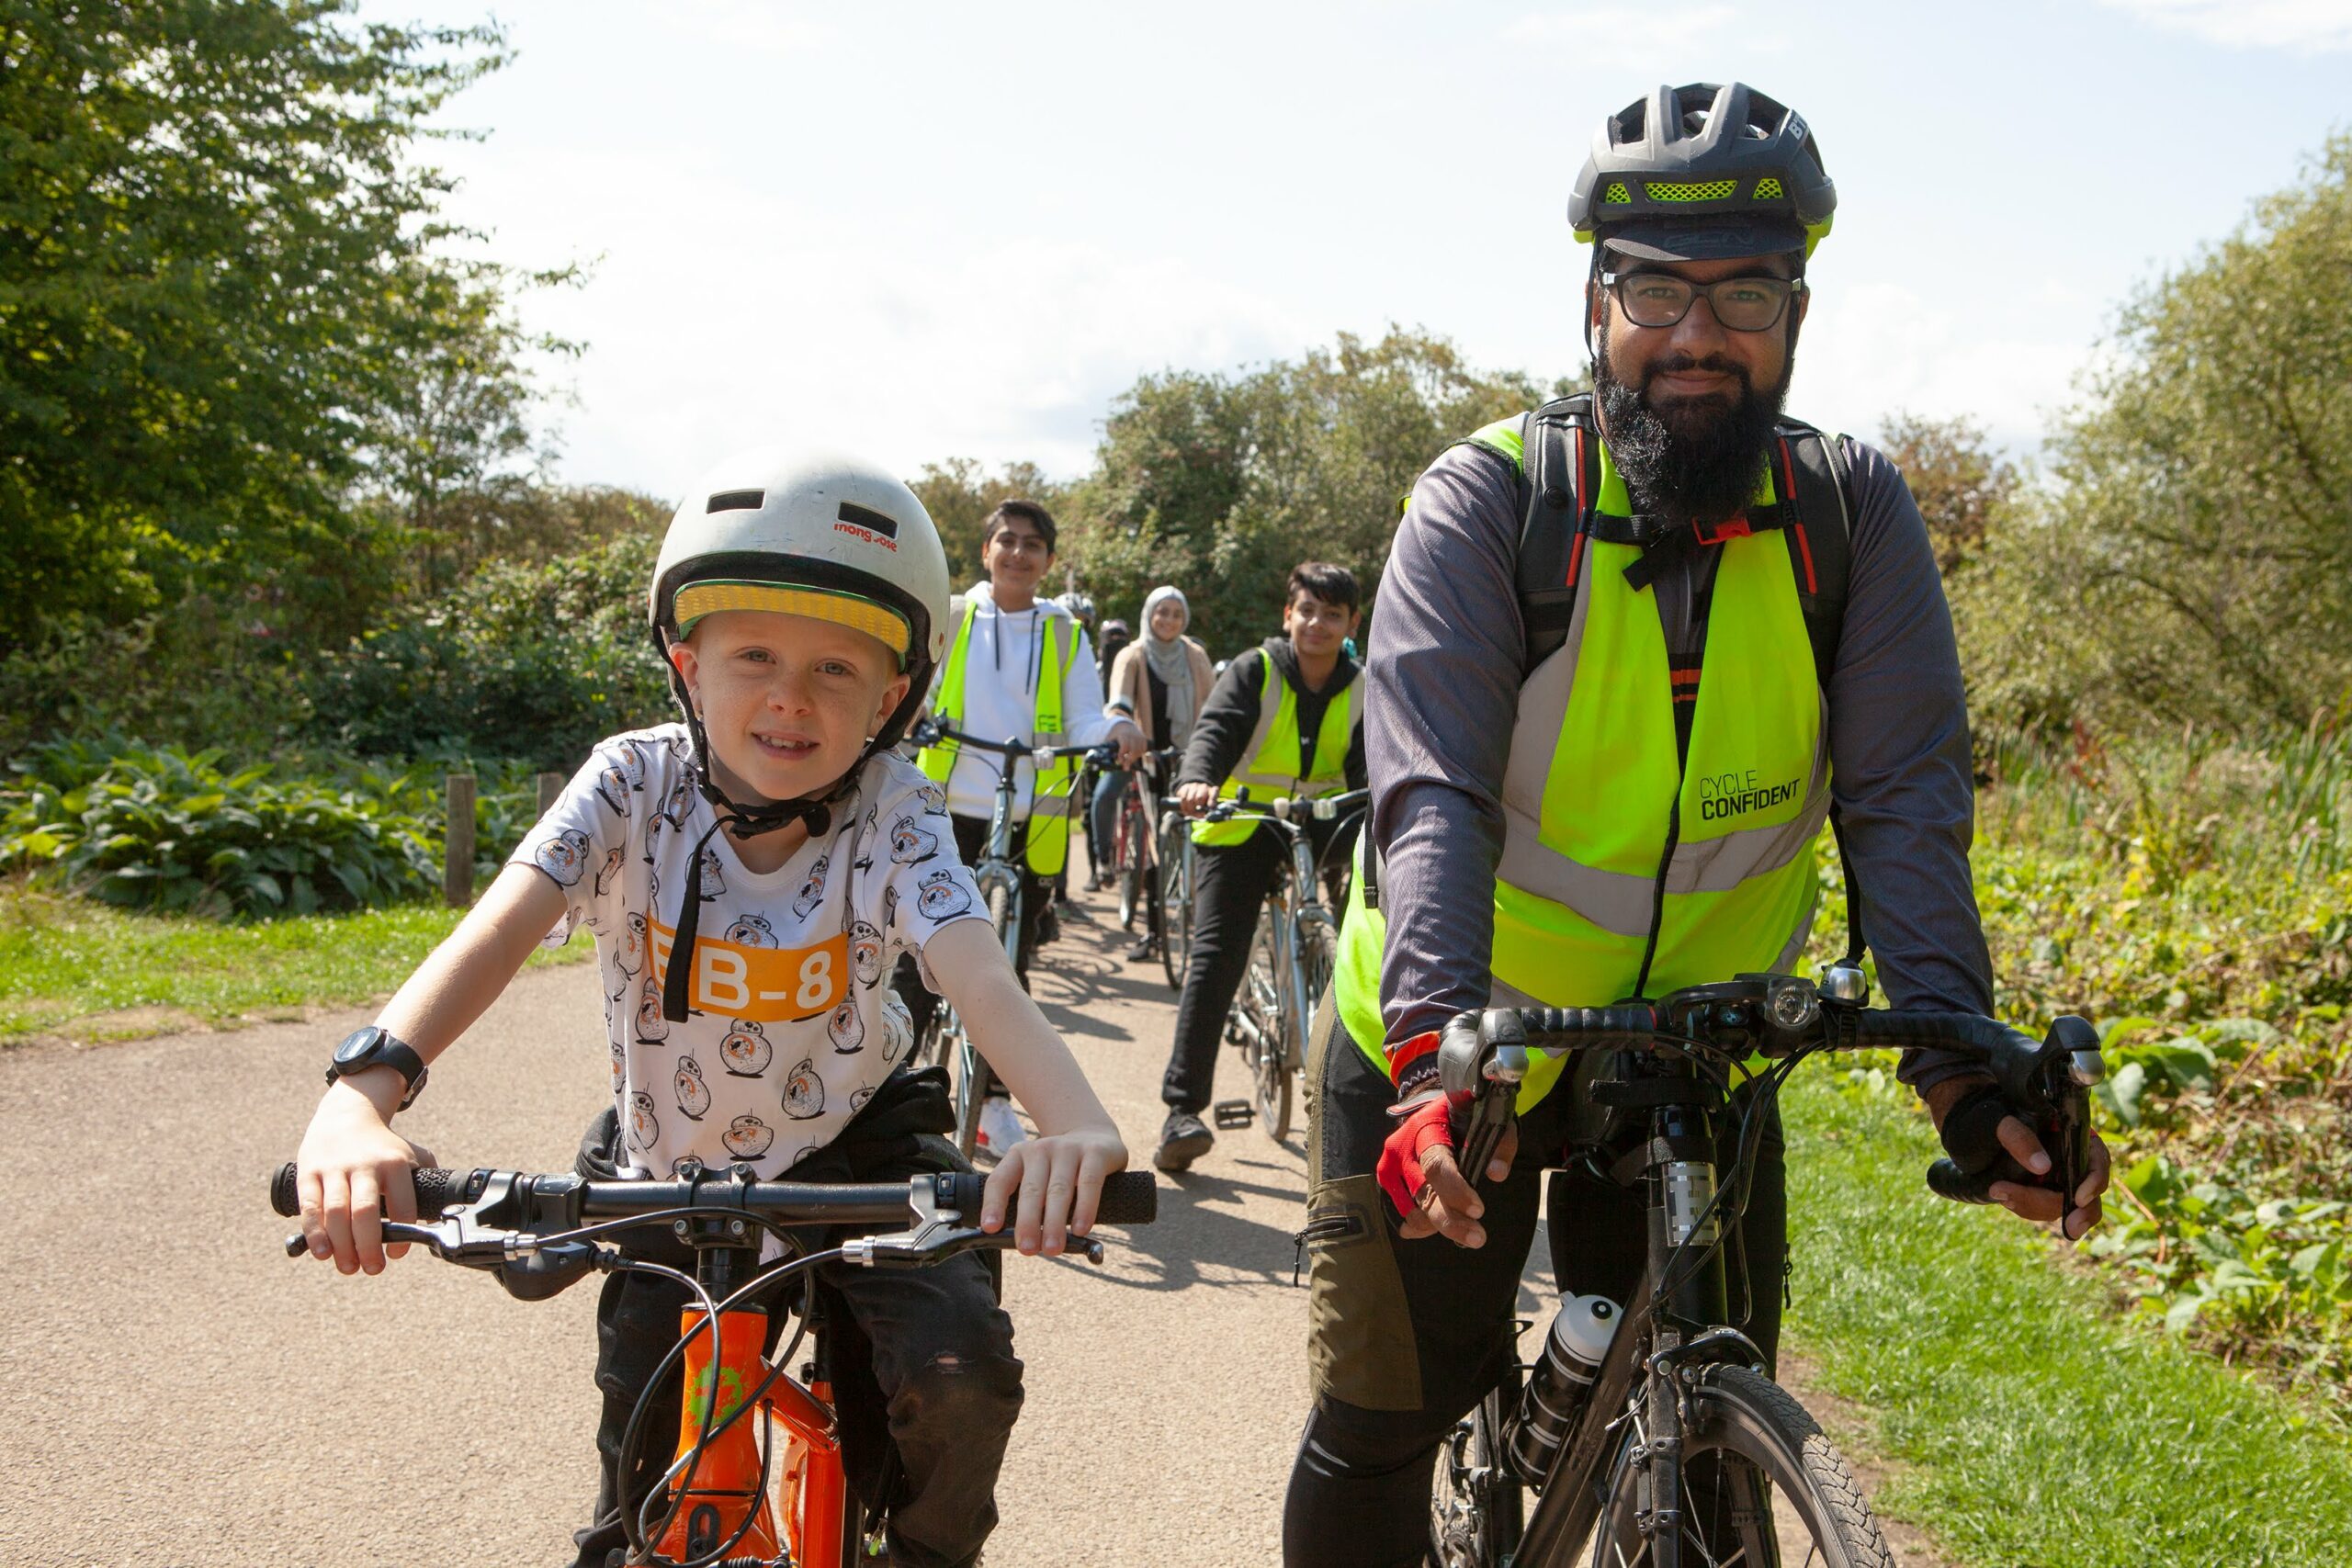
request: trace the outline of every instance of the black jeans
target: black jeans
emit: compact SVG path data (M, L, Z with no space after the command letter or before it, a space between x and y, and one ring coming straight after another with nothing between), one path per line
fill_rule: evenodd
M1038 928L1052 897L1052 881L1030 872L1024 859L1026 822L1015 822L1011 829L1010 860L1020 874L1022 893L1022 927L1021 959L1015 970L1024 990L1027 987L1029 962L1038 944ZM920 1041L940 1005L940 998L922 984L915 956L903 953L894 973L893 987L910 1010L915 1038ZM950 818L959 855L967 867L976 866L987 853L989 822L956 814ZM992 1093L1003 1093L1001 1082L992 1084Z
M819 1269L847 1471L862 1500L889 1488L888 1540L894 1563L955 1568L973 1562L997 1520L994 1489L1008 1438L1023 1401L1022 1363L1012 1353L1012 1322L998 1304L993 1260L967 1253L924 1269L885 1270L835 1265ZM575 1534L575 1568L610 1568L625 1556L617 1467L629 1415L660 1361L677 1342L685 1291L658 1276L617 1271L605 1280L599 1301L596 1381L604 1398L597 1439L601 1472L594 1523ZM854 1122L836 1146L842 1156L833 1168L795 1172L795 1179L882 1180L962 1166L944 1138L915 1133L854 1140ZM673 1458L680 1417L679 1364L674 1362L649 1407L636 1462L628 1479L628 1506L636 1507ZM692 1250L656 1226L628 1234L628 1253L691 1272ZM800 1288L794 1280L771 1298L768 1350L772 1353ZM589 1130L609 1173L618 1128L609 1111ZM803 1164L823 1167L833 1148Z
M1177 1014L1173 1044L1163 1084L1162 1099L1171 1109L1199 1114L1211 1100L1216 1053L1226 1021L1247 967L1250 950L1264 899L1284 874L1290 858L1285 839L1272 828L1261 828L1239 844L1195 846L1193 929L1190 959Z
M1521 1119L1519 1156L1508 1179L1484 1186L1486 1246L1464 1250L1439 1236L1402 1240L1396 1217L1373 1175L1382 1143L1394 1126L1391 1086L1327 1009L1306 1067L1314 1094L1309 1119L1309 1220L1351 1217L1351 1230L1311 1246L1310 1357L1314 1400L1283 1506L1286 1568L1419 1568L1428 1555L1432 1462L1442 1439L1499 1379L1513 1353L1516 1295L1538 1216L1539 1188L1548 1185L1550 1238L1557 1286L1562 1293L1600 1293L1626 1304L1646 1260L1646 1214L1639 1192L1579 1172L1552 1171L1573 1130L1586 1136L1594 1113L1573 1084L1564 1083ZM1753 1297L1746 1330L1771 1364L1776 1355L1787 1240L1784 1156L1776 1111L1762 1128L1747 1207L1740 1227ZM1708 1479L1695 1466L1689 1478L1697 1516ZM1743 1293L1736 1278L1730 1289L1735 1314Z
M1250 947L1263 904L1291 864L1288 837L1272 825L1261 827L1241 843L1225 846L1195 845L1193 929L1189 964L1180 1001L1171 1052L1161 1097L1171 1109L1197 1114L1211 1102L1216 1053L1222 1032L1248 964ZM1334 823L1316 823L1308 829L1321 864L1341 865L1354 829L1353 822L1337 825L1351 837L1334 844ZM1336 920L1341 903L1334 887L1324 889Z

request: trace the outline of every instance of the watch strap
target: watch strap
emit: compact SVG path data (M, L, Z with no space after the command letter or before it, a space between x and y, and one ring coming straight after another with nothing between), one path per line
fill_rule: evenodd
M374 1028L375 1041L357 1062L346 1068L341 1063L331 1061L325 1076L330 1086L349 1072L360 1071L379 1065L389 1066L401 1074L404 1083L403 1096L397 1109L404 1111L413 1105L425 1083L429 1069L420 1055L411 1046L380 1027Z

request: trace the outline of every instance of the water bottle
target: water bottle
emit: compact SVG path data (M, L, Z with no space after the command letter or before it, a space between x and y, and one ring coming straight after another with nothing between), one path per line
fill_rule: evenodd
M1565 1438L1581 1414L1618 1326L1621 1312L1617 1304L1600 1295L1581 1295L1566 1300L1552 1324L1543 1354L1530 1371L1515 1420L1507 1437L1507 1447L1523 1480L1540 1489Z

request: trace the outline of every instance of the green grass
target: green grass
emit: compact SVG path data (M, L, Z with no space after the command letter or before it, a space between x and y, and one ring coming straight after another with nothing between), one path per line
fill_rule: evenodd
M1792 1346L1819 1365L1823 1386L1875 1411L1875 1449L1899 1463L1878 1501L1890 1515L1921 1524L1971 1568L2136 1568L2148 1564L2337 1565L2352 1536L2352 1440L2294 1401L2152 1329L2116 1322L2108 1292L2082 1274L2052 1266L2047 1236L1996 1210L1967 1208L1931 1199L1921 1179L1935 1145L1907 1091L1841 1088L1829 1070L1801 1071L1787 1090L1796 1293L1788 1333Z
M128 1037L199 1024L222 1028L272 1017L294 1016L309 1006L358 1004L393 990L458 920L459 912L431 904L409 904L355 913L234 922L128 912L90 900L18 889L0 889L0 1045L46 1034L89 1040ZM594 952L593 942L576 941L559 953L536 952L532 964L575 962Z

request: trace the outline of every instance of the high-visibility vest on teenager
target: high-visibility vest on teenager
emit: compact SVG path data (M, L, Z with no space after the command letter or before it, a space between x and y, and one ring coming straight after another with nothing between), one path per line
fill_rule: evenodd
M1036 771L1023 858L1031 872L1045 878L1058 874L1066 863L1071 804L1077 772L1076 760L1064 758ZM1073 616L1042 607L1042 630L1030 745L1055 748L1066 743L1063 709L1065 675L1076 659L1080 628ZM946 659L932 712L943 721L960 729L964 712L965 671L978 604L967 599ZM949 740L920 750L917 764L928 777L944 787L961 748Z
M1670 649L1649 584L1658 543L1634 544L1628 497L1583 403L1571 407L1579 516L1544 547L1544 582L1532 592L1522 573L1521 612L1535 645L1521 692L1502 788L1505 836L1494 895L1491 1005L1596 1006L1794 964L1808 937L1817 884L1814 846L1829 811L1825 658L1815 644L1826 601L1843 604L1846 521L1840 475L1819 434L1792 424L1746 517L1669 542L1668 548L1720 550L1712 586L1694 618L1693 647ZM1385 920L1366 900L1362 843L1335 981L1341 1021L1374 1065L1387 1071L1378 990ZM1470 438L1526 479L1525 431L1561 404L1497 423ZM1557 1083L1565 1059L1539 1056L1521 1087L1520 1108L1533 1106ZM1529 504L1531 530L1540 503L1561 509L1567 486L1555 483ZM1834 584L1815 566L1815 551L1835 562ZM1802 466L1791 459L1788 441L1809 442Z
M1317 731L1312 772L1302 776L1302 739L1299 725L1297 691L1282 675L1272 654L1262 654L1263 672L1257 725L1237 766L1219 786L1217 798L1229 801L1248 787L1252 803L1268 803L1285 798L1311 799L1345 791L1345 760L1351 749L1363 682L1360 675L1329 701ZM1240 816L1225 822L1195 821L1191 829L1195 844L1221 847L1243 842L1262 825L1251 817Z

